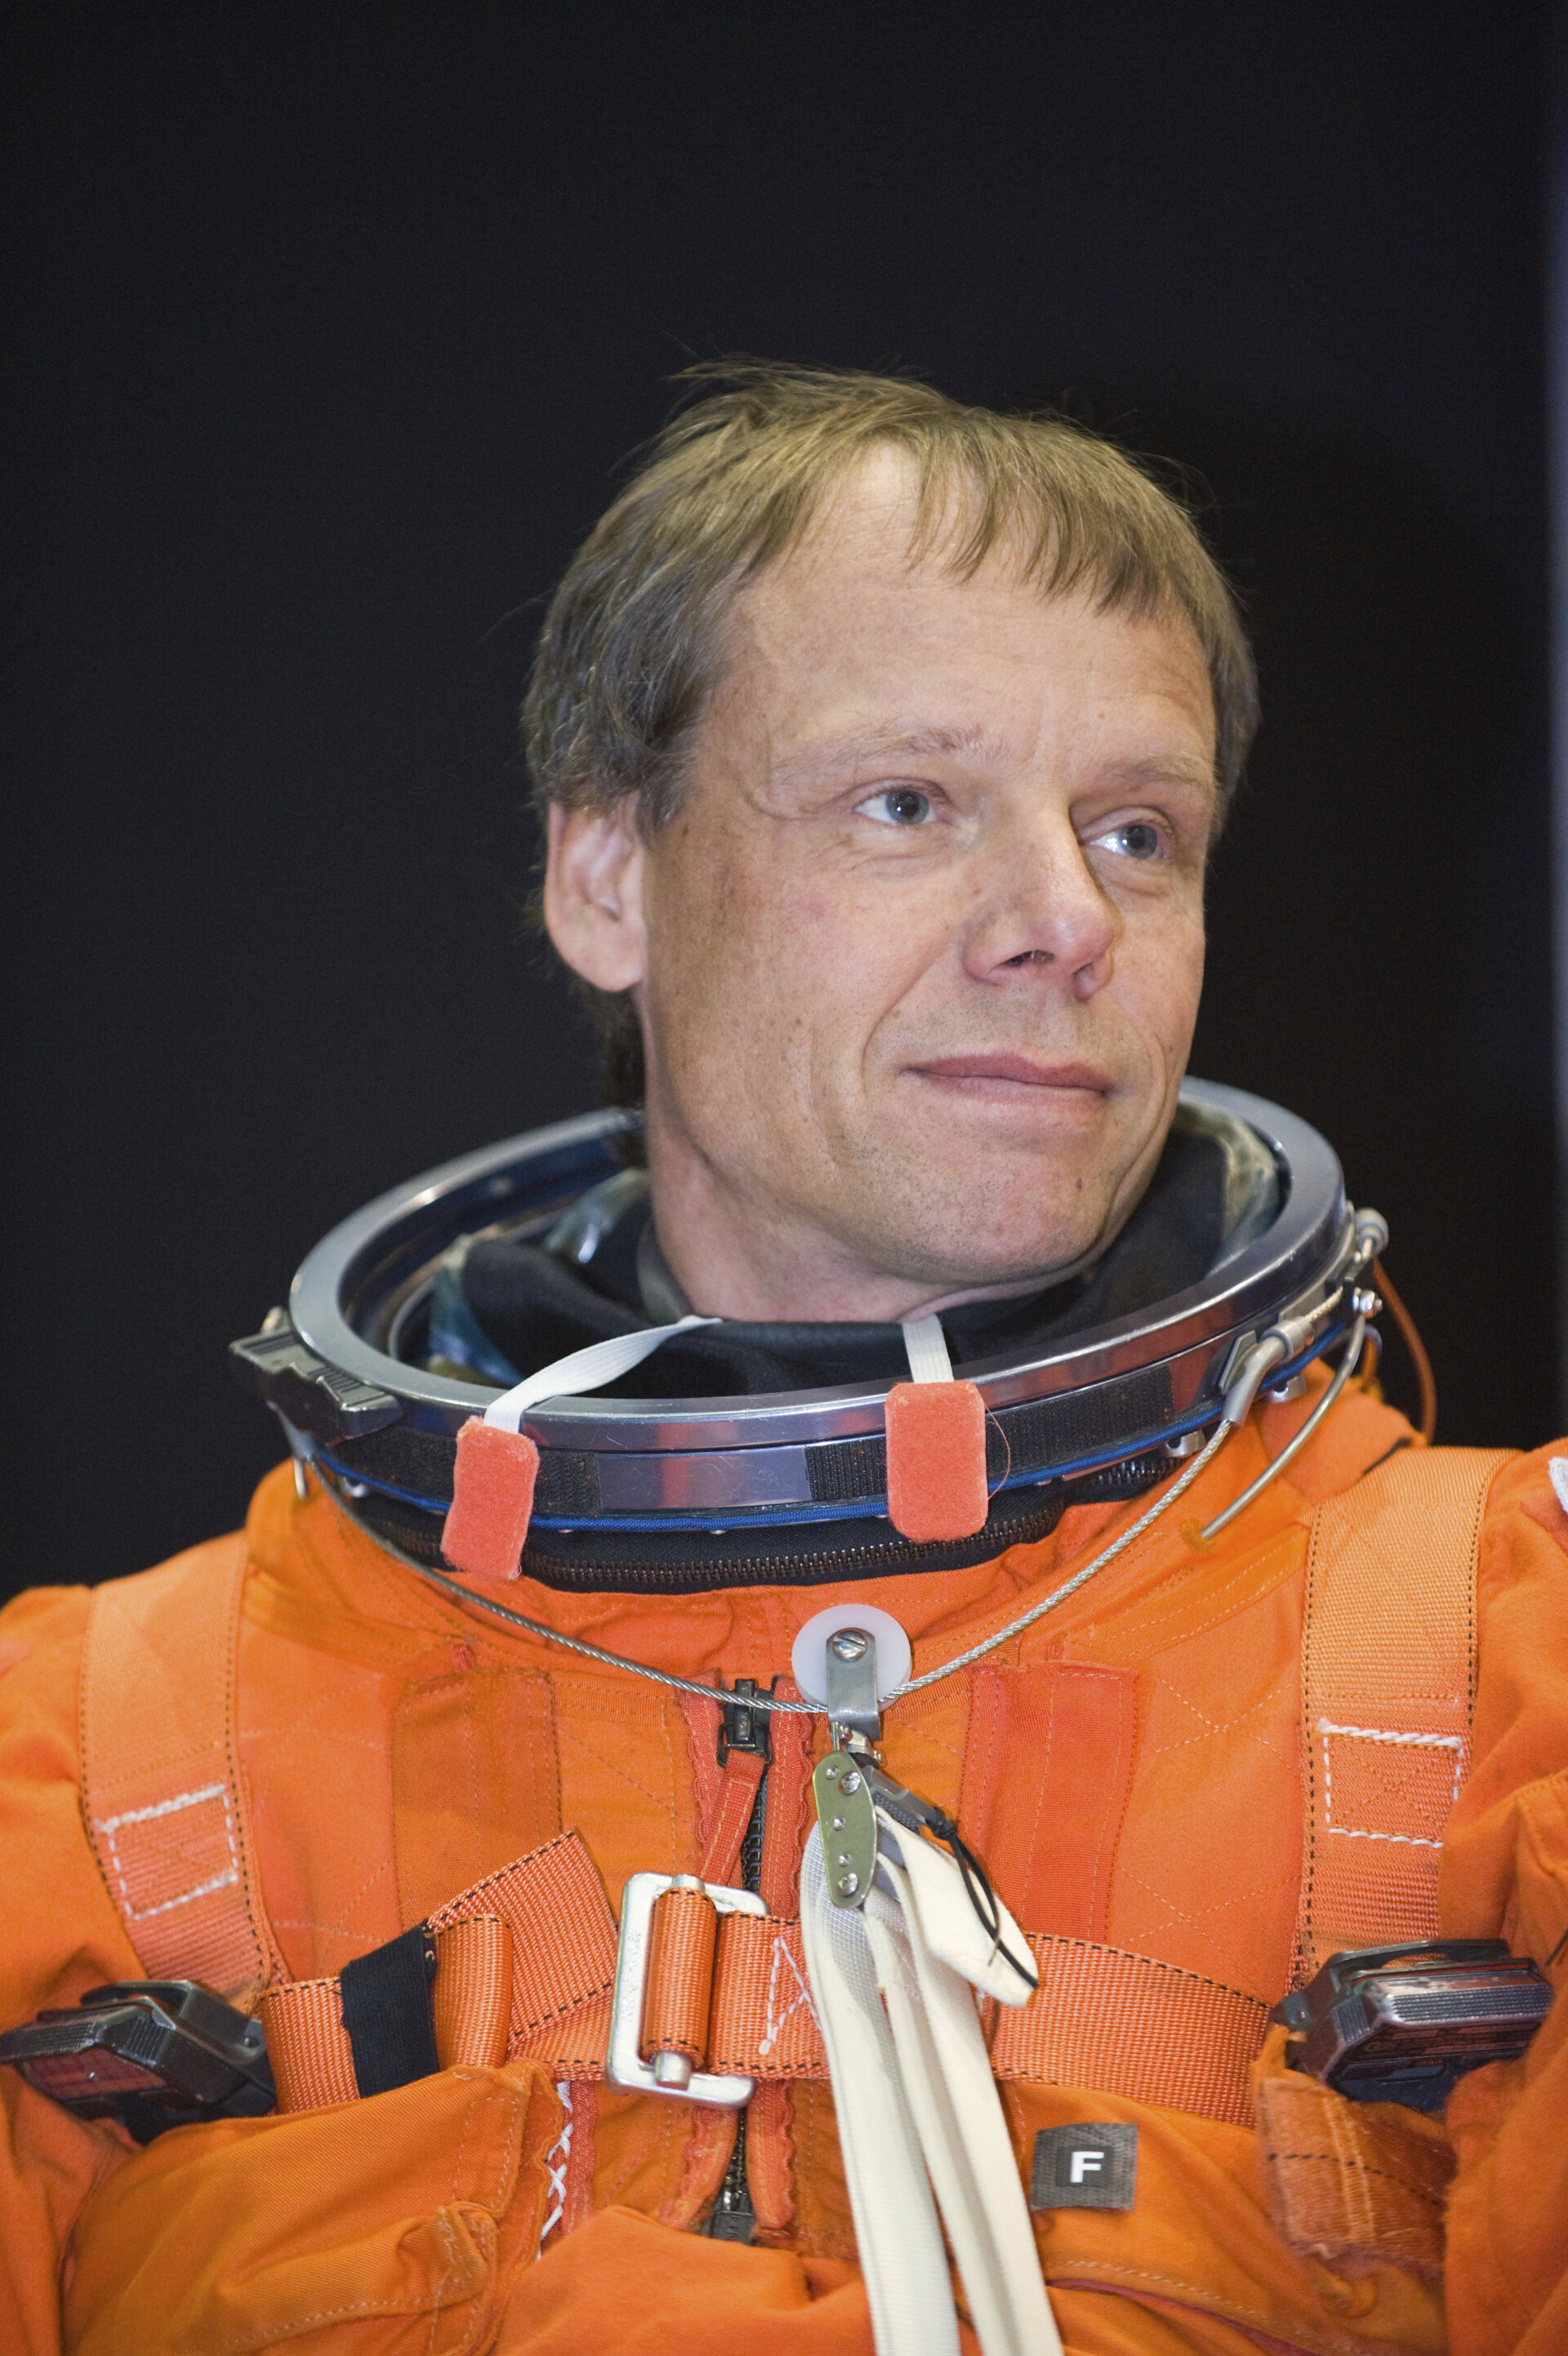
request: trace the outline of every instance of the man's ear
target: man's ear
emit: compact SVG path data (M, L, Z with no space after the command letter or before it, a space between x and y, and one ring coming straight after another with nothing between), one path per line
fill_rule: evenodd
M542 899L544 920L552 941L565 962L596 989L614 992L635 987L645 977L646 948L642 899L643 846L635 820L635 798L628 796L607 808L570 809L553 804L548 814L548 856Z

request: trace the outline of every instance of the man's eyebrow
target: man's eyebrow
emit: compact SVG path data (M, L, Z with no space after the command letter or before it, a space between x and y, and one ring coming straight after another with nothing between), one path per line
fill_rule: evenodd
M857 767L895 757L958 756L989 750L994 742L983 726L971 725L962 727L933 726L901 731L872 729L849 733L801 747L781 765L785 770L831 768L848 761Z
M851 732L797 748L779 764L775 775L781 778L819 776L849 766L859 772L889 760L906 758L987 756L1003 753L1001 742L982 724ZM1110 764L1095 781L1098 786L1125 789L1175 783L1219 792L1213 762L1173 746L1169 749Z
M1168 753L1152 755L1114 764L1105 774L1105 783L1155 786L1161 783L1190 784L1217 792L1218 783L1214 764L1197 756L1173 749Z

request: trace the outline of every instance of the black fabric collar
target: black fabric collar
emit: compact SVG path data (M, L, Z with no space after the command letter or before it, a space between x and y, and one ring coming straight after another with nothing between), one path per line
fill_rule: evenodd
M1141 1312L1200 1280L1218 1258L1238 1220L1232 1172L1222 1140L1202 1129L1178 1127L1172 1131L1150 1187L1122 1232L1091 1271L1020 1300L971 1304L943 1312L942 1323L956 1366L1015 1354L1020 1357L1126 1314ZM544 1247L499 1240L476 1241L461 1262L463 1303L489 1345L520 1378L594 1341L648 1326L638 1278L638 1251L650 1211L645 1195L622 1211L586 1261L577 1265ZM650 1398L708 1398L768 1394L847 1383L898 1381L908 1371L901 1329L894 1323L752 1323L725 1321L675 1336L619 1382L605 1386L600 1395Z

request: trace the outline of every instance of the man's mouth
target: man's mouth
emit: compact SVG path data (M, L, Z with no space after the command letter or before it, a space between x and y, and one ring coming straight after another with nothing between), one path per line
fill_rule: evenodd
M918 1076L953 1086L972 1094L1034 1096L1041 1092L1104 1096L1113 1086L1112 1076L1101 1068L1080 1062L1046 1063L1015 1053L943 1057L907 1067Z

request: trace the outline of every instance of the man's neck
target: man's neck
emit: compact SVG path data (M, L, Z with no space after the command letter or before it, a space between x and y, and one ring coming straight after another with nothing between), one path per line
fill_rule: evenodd
M1079 1275L1100 1257L1100 1245L1071 1262L990 1282L965 1282L961 1271L886 1269L867 1266L832 1234L780 1217L770 1206L734 1205L721 1196L686 1155L662 1155L650 1139L653 1231L665 1290L700 1314L751 1323L895 1323L976 1302L1018 1299Z

